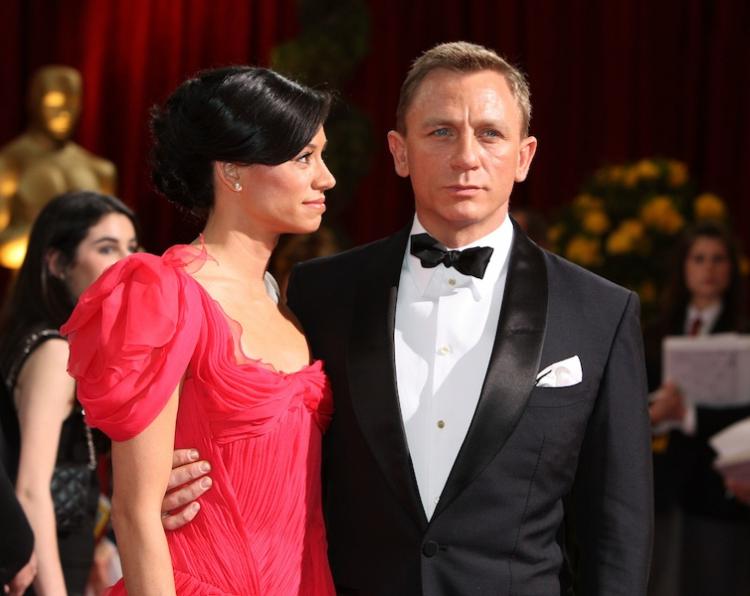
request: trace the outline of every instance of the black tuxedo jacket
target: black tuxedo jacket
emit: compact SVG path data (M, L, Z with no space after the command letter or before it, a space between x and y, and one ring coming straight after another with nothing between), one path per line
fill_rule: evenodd
M652 526L652 491L650 441L643 353L637 296L536 247L516 226L502 308L492 354L476 412L431 520L427 520L420 501L401 418L394 365L394 323L397 287L409 230L346 253L305 263L295 269L289 288L289 304L302 323L315 356L324 360L333 388L336 411L324 444L323 478L330 561L338 593L364 596L553 595L572 593L568 562L572 561L578 594L638 596L646 593ZM583 370L583 382L566 388L535 388L535 378L542 367L578 354Z

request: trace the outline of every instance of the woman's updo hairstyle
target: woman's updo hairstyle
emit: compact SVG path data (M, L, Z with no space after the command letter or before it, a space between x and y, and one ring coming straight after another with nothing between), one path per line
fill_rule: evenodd
M154 139L152 158L152 179L158 190L173 202L197 215L204 215L213 207L213 163L217 161L247 165L255 164L277 165L291 159L310 142L327 117L332 97L328 92L312 89L290 80L267 68L236 66L204 71L181 84L162 106L152 108L151 128Z

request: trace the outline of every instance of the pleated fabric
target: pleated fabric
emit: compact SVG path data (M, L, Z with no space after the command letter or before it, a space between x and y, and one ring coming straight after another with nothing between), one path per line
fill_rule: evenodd
M213 488L201 498L201 512L191 524L167 534L178 595L200 595L327 596L335 594L326 556L327 549L321 503L321 438L333 411L331 391L320 360L288 375L242 354L240 325L230 319L191 274L209 258L203 249L181 245L170 248L162 257L137 253L113 266L82 296L72 316L60 331L68 337L71 351L69 369L78 382L78 396L85 409L87 421L119 442L132 438L148 426L165 406L173 390L183 378L176 424L175 448L196 448L212 465ZM111 589L113 595L127 594L122 581Z

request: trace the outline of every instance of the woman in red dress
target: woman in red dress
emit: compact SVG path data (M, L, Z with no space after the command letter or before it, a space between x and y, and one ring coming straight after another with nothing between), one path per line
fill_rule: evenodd
M307 343L295 319L278 298L278 289L265 267L281 233L311 233L319 227L325 207L324 193L336 183L321 158L326 141L322 125L329 110L329 95L302 86L263 68L235 67L204 72L182 84L161 108L154 111L152 126L155 140L153 179L158 189L175 203L207 218L202 235L191 245L172 246L162 257L138 253L115 265L83 297L63 330L71 345L70 371L76 378L89 424L100 428L113 439L114 486L113 518L125 576L113 594L213 594L329 596L334 592L327 561L319 477L321 437L332 412L332 400L321 362L311 362ZM174 448L195 447L212 463L213 486L202 499L200 513L190 526L165 534L160 518Z

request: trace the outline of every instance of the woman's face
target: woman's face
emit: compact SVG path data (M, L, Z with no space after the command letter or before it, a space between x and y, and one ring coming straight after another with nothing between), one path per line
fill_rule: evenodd
M324 192L335 186L335 180L323 160L322 154L326 144L326 136L321 126L311 141L291 160L275 166L269 166L256 164L239 168L239 180L242 190L243 209L250 225L262 233L278 234L287 233L311 233L319 228L322 216L326 209Z
M731 275L731 262L727 247L722 240L710 237L698 237L693 243L687 255L684 274L687 288L692 300L706 303L715 302L721 299L724 293L729 287Z
M108 267L137 250L137 242L135 230L129 218L121 213L109 213L101 218L96 224L89 229L87 234L76 249L75 260L63 271L63 278L71 293L76 300L101 274Z

